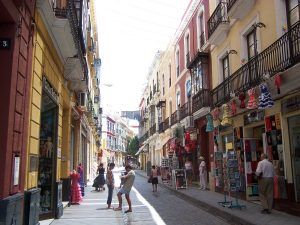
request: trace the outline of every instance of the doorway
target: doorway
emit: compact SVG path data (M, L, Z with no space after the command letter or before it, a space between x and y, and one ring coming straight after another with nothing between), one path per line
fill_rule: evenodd
M40 217L43 219L50 218L54 216L55 206L55 192L56 188L55 184L56 178L56 160L57 138L58 116L58 106L56 102L48 94L44 89L42 93L41 118L40 136L40 140L39 155L40 153L39 162L38 186L41 190L40 203Z
M289 133L290 139L290 146L291 152L292 166L294 178L295 198L296 202L300 202L300 115L296 116L295 116L288 118Z

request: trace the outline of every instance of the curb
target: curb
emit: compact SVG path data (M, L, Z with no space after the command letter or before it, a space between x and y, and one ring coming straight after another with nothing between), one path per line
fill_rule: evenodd
M176 190L173 188L163 184L159 183L159 186L166 189L170 190L172 192L178 197L194 205L211 214L224 220L230 224L237 225L255 225L255 224L244 219L240 217L230 214L230 213L223 210L218 207L213 206L202 201L196 199L181 192ZM138 172L135 173L142 177L146 178L148 177Z

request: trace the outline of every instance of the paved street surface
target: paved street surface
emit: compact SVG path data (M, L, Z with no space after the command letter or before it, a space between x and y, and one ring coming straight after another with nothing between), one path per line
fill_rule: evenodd
M102 192L94 192L90 184L87 188L85 197L81 205L75 205L65 208L63 217L52 222L51 225L66 225L70 224L75 225L82 225L86 224L93 225L119 225L123 224L138 225L223 225L232 224L236 225L240 224L281 225L300 225L300 218L279 212L275 211L270 215L264 215L260 214L260 206L247 202L241 202L247 204L247 210L230 209L221 207L217 203L221 195L208 191L201 191L195 188L190 188L186 190L176 191L160 185L157 193L153 193L151 184L148 184L145 175L142 171L136 171L136 179L131 194L133 209L132 213L125 214L124 211L128 209L127 202L123 196L123 211L106 210L106 205L107 189ZM118 187L120 171L118 169L114 172L117 185ZM117 206L116 188L114 193L113 202L113 206Z

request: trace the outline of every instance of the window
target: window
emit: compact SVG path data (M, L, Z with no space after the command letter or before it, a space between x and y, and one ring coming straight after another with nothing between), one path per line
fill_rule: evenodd
M178 91L176 95L176 105L178 110L180 107L180 102L181 104L180 99L181 101L180 96L180 91Z
M190 45L189 47L190 43L190 37L188 33L185 38L185 47L186 59L186 63L187 65L190 61L190 55L189 50L190 52Z
M191 97L191 80L188 80L186 83L186 97L189 98Z
M229 78L229 72L230 74L229 67L229 58L227 54L222 60L222 66L223 72L222 70L223 74L223 82L228 76Z
M169 86L170 88L172 83L171 80L171 64L169 64Z
M162 93L164 96L165 92L165 84L164 73L162 76Z
M299 6L300 2L299 0L291 0L286 2L289 4L287 8L288 8L288 14L289 26L292 27L295 23L299 21L300 15L300 9L299 11L300 4Z
M205 40L204 31L204 25L203 21L204 21L203 17L203 13L201 13L198 18L198 26L199 34L198 32L199 36L199 48L201 48L204 44Z
M256 29L253 29L247 36L247 49L248 57L248 61L250 60L257 55L257 42L256 33Z
M169 104L169 117L171 117L172 111L172 101L170 101Z
M177 50L176 53L176 74L178 78L179 75L179 50Z

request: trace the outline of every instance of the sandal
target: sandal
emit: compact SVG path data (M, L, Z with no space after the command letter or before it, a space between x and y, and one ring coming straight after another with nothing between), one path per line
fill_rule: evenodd
M112 209L115 211L121 211L123 209L119 207L117 208Z
M132 210L129 210L129 209L124 212L127 213L132 212Z

